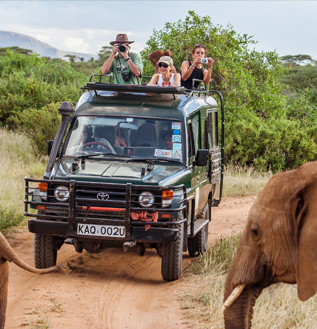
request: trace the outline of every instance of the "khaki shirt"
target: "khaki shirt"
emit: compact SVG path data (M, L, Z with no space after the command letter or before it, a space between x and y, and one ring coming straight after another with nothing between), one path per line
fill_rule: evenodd
M133 74L130 69L127 61L122 57L116 56L113 61L110 68L109 73L113 73L113 77L115 85L116 84L133 84L140 85L141 83L141 78L142 74L143 70L143 64L138 54L134 53L129 53L129 56L134 64L138 67L141 73L141 75L138 77ZM129 76L127 75L130 74L130 78L129 81L124 81L124 79L123 75Z

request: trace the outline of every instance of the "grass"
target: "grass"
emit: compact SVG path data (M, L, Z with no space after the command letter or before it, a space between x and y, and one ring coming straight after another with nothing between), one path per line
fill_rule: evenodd
M24 179L26 176L36 178L41 178L45 170L45 164L43 159L36 158L32 149L30 142L24 135L8 131L0 127L0 183L0 230L3 232L8 231L11 227L19 225L25 222L23 215L24 207Z
M202 256L198 260L193 262L188 269L179 297L185 321L190 328L199 329L224 328L223 317L221 310L223 302L223 294L227 271L229 267L239 241L240 236L233 236L231 237L222 237ZM316 310L317 302L317 295L302 303L297 296L297 285L275 284L264 290L256 302L252 324L252 328L262 329L285 328L298 328L305 329L316 328L317 316Z
M232 197L248 196L252 196L257 195L267 182L273 174L272 172L260 172L251 167L243 167L228 165L225 169L224 173L223 196Z

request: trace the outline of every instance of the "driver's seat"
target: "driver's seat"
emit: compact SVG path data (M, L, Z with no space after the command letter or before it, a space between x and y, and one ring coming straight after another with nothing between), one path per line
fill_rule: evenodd
M114 145L116 141L116 132L114 126L97 126L95 127L94 136L96 138L102 138L107 140L111 145L117 154L123 154L123 147L117 146Z

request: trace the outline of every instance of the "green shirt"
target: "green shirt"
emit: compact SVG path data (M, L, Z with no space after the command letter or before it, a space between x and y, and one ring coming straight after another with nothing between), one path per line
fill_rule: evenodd
M134 53L129 53L129 56L134 64L138 67L141 73L141 75L138 77L134 74L131 71L127 61L122 57L116 56L113 61L110 68L109 73L113 73L113 77L115 85L116 84L131 84L140 85L141 83L141 78L142 74L143 70L143 64L138 54ZM126 80L128 79L128 81L124 81L124 76L126 76ZM130 79L127 78L130 74Z

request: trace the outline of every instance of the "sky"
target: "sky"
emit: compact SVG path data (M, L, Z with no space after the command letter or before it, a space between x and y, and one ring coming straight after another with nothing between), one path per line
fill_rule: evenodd
M118 33L126 33L131 41L135 41L132 46L132 51L138 52L144 48L154 29L161 30L167 22L175 22L180 19L184 20L189 10L193 10L200 16L210 16L213 23L224 27L231 24L237 33L251 35L258 43L254 46L257 51L276 51L280 56L302 54L308 54L317 60L317 45L316 41L317 21L316 17L317 9L317 1L182 1L131 1L8 1L0 0L0 30L26 34L61 50L97 54L100 49L113 41Z

